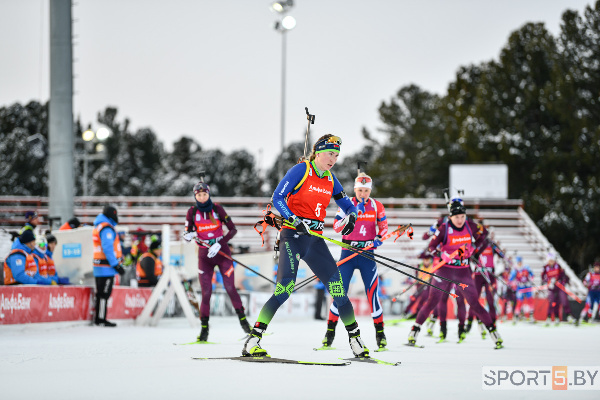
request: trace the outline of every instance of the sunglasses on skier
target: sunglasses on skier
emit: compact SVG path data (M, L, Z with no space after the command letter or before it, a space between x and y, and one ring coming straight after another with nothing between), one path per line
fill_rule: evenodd
M357 177L355 181L358 183L365 184L373 182L371 181L373 180L369 177Z
M330 144L330 143L333 144L341 145L342 143L342 141L340 137L336 136L332 136L330 137L325 139L321 142L319 143Z
M209 193L210 192L209 185L203 182L199 182L193 187L194 194L198 194L200 192L205 192Z

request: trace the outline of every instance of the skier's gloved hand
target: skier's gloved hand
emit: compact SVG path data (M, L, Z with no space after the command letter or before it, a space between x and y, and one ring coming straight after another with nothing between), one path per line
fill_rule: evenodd
M182 238L188 242L189 242L195 238L196 236L196 232L187 232L182 235Z
M373 243L373 247L376 248L382 245L382 237L379 235L378 235L374 238Z
M208 252L208 256L209 258L213 258L219 251L221 249L221 245L219 242L215 242L209 249Z
M287 220L296 228L297 233L301 235L306 234L310 234L310 229L308 225L301 219L297 217L293 216L295 217L289 217L291 218Z
M348 215L342 220L342 225L344 226L343 230L341 232L342 235L349 235L354 230L355 222L356 224L357 215L354 213L352 213Z
M436 224L431 225L428 231L429 236L433 235L437 229L436 226L437 222Z
M553 290L555 286L556 280L554 277L553 279L551 279L548 285L548 288L551 290Z
M121 276L125 274L125 270L121 264L117 264L114 268L119 275L121 275Z

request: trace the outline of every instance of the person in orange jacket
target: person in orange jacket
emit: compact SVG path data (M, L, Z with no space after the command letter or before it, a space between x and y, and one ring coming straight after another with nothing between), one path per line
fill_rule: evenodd
M115 276L118 272L122 276L125 272L122 263L122 250L119 237L116 232L115 228L118 223L118 216L116 208L110 205L106 205L103 209L103 212L97 216L94 222L94 228L92 233L94 249L93 260L94 265L93 269L96 285L95 305L96 309L94 324L98 326L115 327L116 324L107 320L107 314L108 300L112 292Z
M15 241L16 245L5 259L3 267L5 285L25 284L42 285L51 285L53 281L40 275L36 262L32 254L35 244L35 237L32 230L26 229L20 236L18 241Z
M75 229L80 227L81 225L81 223L77 217L73 217L63 224L59 229L60 231L67 230Z
M162 245L160 239L151 243L149 251L141 255L136 264L136 276L139 287L155 287L163 271L163 266L160 258L162 253Z

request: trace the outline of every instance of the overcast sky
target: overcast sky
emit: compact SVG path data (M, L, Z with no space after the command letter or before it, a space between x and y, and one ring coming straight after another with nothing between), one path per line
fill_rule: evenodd
M235 149L246 149L258 159L262 148L262 168L269 168L280 150L281 82L282 38L272 26L279 16L270 10L270 2L265 0L78 0L73 7L74 60L74 115L85 123L95 122L96 114L107 106L118 107L120 120L129 117L133 130L150 126L170 150L174 141L183 135L194 137L205 149L220 148L227 153ZM528 22L543 22L554 35L558 34L561 15L568 8L581 12L592 0L297 0L289 14L296 18L297 26L287 34L286 142L303 141L306 130L305 105L317 118L311 129L312 140L325 133L333 133L343 137L342 155L355 152L365 143L361 134L362 126L374 132L379 125L377 109L381 102L389 100L401 87L413 83L428 91L443 95L459 67L496 58L511 32ZM37 100L47 101L49 96L49 0L0 0L0 106Z

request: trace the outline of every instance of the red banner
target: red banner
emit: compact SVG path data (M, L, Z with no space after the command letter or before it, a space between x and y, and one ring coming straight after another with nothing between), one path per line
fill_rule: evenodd
M153 288L134 288L118 286L115 286L109 299L107 314L107 319L127 319L136 318L142 311L151 295Z
M91 288L87 287L20 285L18 286L6 286L0 287L0 324L13 324L37 322L74 321L88 319L90 304Z
M13 286L0 286L0 325L47 322L90 320L93 314L94 303L93 298L94 288L83 286L49 286L27 285L17 285ZM109 319L131 319L137 317L142 311L152 292L152 288L135 288L115 286L109 300L107 315Z

